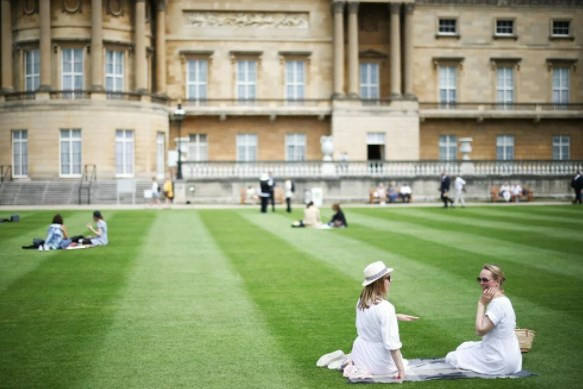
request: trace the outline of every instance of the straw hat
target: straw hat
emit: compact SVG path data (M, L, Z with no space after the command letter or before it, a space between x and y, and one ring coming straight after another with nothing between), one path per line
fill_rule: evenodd
M386 265L382 261L378 261L370 264L364 269L364 273L365 279L362 285L366 286L372 283L381 278L387 274L391 273L395 269L386 267Z

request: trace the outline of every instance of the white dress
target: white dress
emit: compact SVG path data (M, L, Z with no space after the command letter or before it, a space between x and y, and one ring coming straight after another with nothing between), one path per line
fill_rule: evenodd
M517 339L514 331L516 324L516 318L511 302L505 295L492 300L488 306L486 314L495 327L478 342L464 342L454 351L447 354L446 361L454 366L484 374L501 375L521 372L522 368L522 357Z
M359 309L357 303L356 312L356 324L358 336L354 342L351 354L351 359L356 366L366 368L373 374L380 375L397 373L397 368L390 354L390 350L399 350L402 346L399 336L398 324L394 306L386 300L382 300L379 304L373 305L364 310ZM407 367L407 361L403 360L404 367Z

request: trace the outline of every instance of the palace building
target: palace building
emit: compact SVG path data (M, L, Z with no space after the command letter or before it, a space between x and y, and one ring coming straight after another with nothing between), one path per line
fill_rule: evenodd
M460 139L471 139L471 160L583 160L583 1L571 0L175 0L0 0L1 30L0 159L2 174L23 180L80 179L90 165L101 179L132 178L144 180L174 172L178 146L183 163L322 161L322 137L332 137L334 161L448 161L461 159Z

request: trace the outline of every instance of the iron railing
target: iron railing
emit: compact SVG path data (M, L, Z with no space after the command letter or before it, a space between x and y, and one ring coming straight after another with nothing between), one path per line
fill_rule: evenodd
M84 191L87 196L87 204L91 204L91 189L92 183L97 180L96 171L96 164L85 164L83 168L83 173L80 182L78 193L78 201L80 206L82 203L82 195Z
M4 182L5 181L12 181L13 177L12 176L12 166L10 165L0 165L0 184Z

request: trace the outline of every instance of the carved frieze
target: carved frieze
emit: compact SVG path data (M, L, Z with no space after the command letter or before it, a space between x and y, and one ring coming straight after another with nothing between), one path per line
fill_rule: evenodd
M73 13L81 12L82 10L82 1L80 0L62 0L62 12Z
M22 2L23 8L23 14L26 15L31 15L35 13L38 13L38 0L26 0Z
M272 29L307 29L309 26L309 12L236 12L228 11L224 12L208 11L185 11L186 25L199 28L249 28Z

